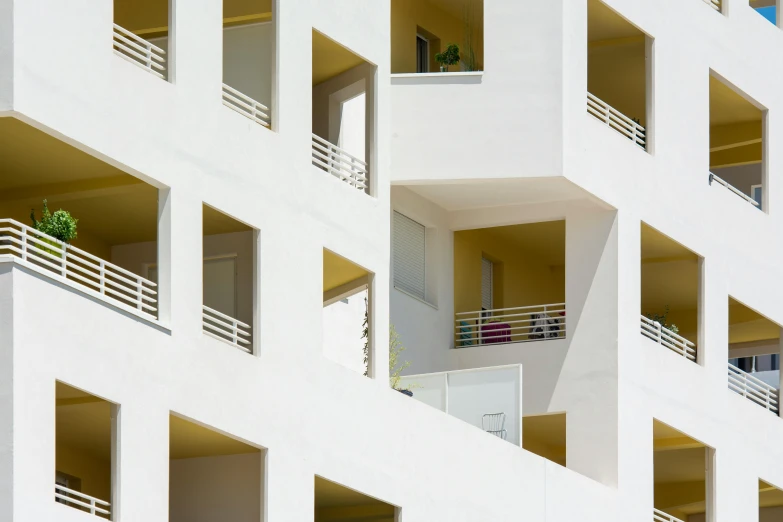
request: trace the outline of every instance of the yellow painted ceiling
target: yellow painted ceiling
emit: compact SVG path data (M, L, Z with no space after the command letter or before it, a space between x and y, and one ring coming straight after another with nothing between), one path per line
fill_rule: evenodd
M114 0L114 21L119 25L133 32L145 34L166 34L160 29L168 29L168 0ZM223 17L229 19L242 17L261 18L271 18L272 0L223 0Z
M730 87L710 74L709 80L710 92L709 108L710 106L710 124L711 126L754 121L761 121L763 112Z
M706 454L705 446L696 440L677 430L654 419L653 424L654 460L655 507L684 520L689 514L703 513L705 509L706 487L705 476Z
M759 507L761 508L776 507L783 506L783 491L764 481L759 480Z
M323 292L331 290L347 283L368 275L368 271L352 262L324 248L323 253Z
M28 224L31 207L40 212L43 199L48 199L50 211L64 208L79 220L78 227L79 233L109 245L113 245L155 240L157 232L157 189L122 171L17 119L0 117L0 157L4 158L0 166L0 214ZM83 246L78 238L73 246Z
M739 302L729 297L729 343L739 343L780 338L780 327L775 323Z
M312 84L316 85L345 72L363 63L364 60L333 40L313 29L312 34Z
M462 19L467 6L470 5L475 16L479 17L483 17L483 0L426 0L431 4L441 10L458 19Z
M203 232L205 236L218 234L251 231L251 227L207 205L203 205Z
M566 413L561 413L552 414L525 416L522 423L523 435L523 448L529 451L566 467Z
M259 452L259 449L173 415L170 415L170 458L175 460L180 459L224 455L242 454Z
M643 262L656 262L687 259L697 261L699 257L695 253L646 224L642 223L641 232L641 256Z
M506 244L528 256L533 256L541 259L550 266L565 266L565 220L505 226L481 229L479 232Z
M111 457L111 403L66 385L58 382L56 386L55 402L56 406L56 446L78 450L98 460L108 461Z
M342 506L351 506L375 504L384 504L383 502L338 484L316 476L315 479L315 507L318 508Z
M588 41L591 42L606 40L627 38L643 36L642 32L599 0L588 0Z

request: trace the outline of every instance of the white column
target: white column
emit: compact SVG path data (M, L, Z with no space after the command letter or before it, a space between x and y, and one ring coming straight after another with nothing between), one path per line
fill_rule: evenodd
M119 521L121 490L121 460L120 456L121 446L121 410L119 405L111 404L111 446L110 454L111 462L111 476L110 480L111 486L111 496L110 500L111 506L111 519L115 522Z
M170 50L169 81L177 84L180 92L201 99L200 103L219 102L222 95L222 2L218 0L169 0L171 4L169 26L171 30L169 38Z
M14 445L13 440L14 425L13 394L13 336L12 264L0 264L0 520L13 520L14 493L13 480Z
M550 411L567 411L567 467L610 486L616 486L618 462L618 381L618 280L620 276L618 264L618 217L615 211L595 211L568 214L566 221L566 320L568 350L550 406Z
M0 112L8 111L13 109L14 60L14 33L13 14L14 0L0 0Z
M713 256L708 259L701 259L699 263L700 268L699 283L698 316L699 325L697 362L705 367L710 380L717 389L726 387L728 355L729 346L728 329L729 320L728 297L721 261Z

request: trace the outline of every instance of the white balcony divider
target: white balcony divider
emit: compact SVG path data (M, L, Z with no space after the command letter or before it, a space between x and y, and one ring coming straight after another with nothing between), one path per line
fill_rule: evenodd
M704 0L704 2L714 9L719 12L721 12L721 0Z
M626 137L644 149L646 148L646 133L645 128L612 107L597 97L588 92L587 95L587 112L610 127Z
M36 230L31 227L10 219L0 219L0 256L12 256L21 260L28 267L44 275L59 280L64 280L124 308L128 308L155 319L157 298L156 284L140 276Z
M114 29L113 34L113 47L115 54L140 67L146 70L150 73L162 79L166 79L164 75L166 68L165 51L142 38L116 24L113 24Z
M653 522L683 522L683 521L664 512L656 509L653 509Z
M779 409L778 404L779 394L777 389L735 366L730 363L728 365L728 385L729 389L777 414Z
M710 185L714 181L723 186L732 192L751 204L755 207L759 207L759 203L749 196L750 195L745 194L722 179L716 175L710 172L709 179Z
M462 348L477 345L559 339L565 338L566 328L565 303L531 306L455 313L455 347Z
M312 134L313 141L312 146L312 164L335 176L343 181L356 188L361 190L365 190L367 186L368 166L366 162L348 153L339 147L320 137L315 134Z
M250 346L250 325L203 305L202 321L204 333L209 336L226 342L248 353L252 353Z
M265 127L269 127L270 123L269 108L237 90L223 83L222 98L223 96L223 105L229 108Z
M666 328L656 321L654 321L642 315L641 318L641 333L650 339L670 349L676 353L683 356L692 361L696 361L696 352L694 343L678 335Z
M110 515L110 503L84 494L55 483L55 498L61 503L86 510L93 515L105 515L107 519Z

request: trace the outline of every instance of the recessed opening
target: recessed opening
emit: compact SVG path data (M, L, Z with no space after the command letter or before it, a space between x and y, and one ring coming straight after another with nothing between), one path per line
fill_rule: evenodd
M688 521L692 518L702 518L712 510L711 502L714 479L713 461L714 457L714 449L659 421L653 419L654 479L654 507L659 517L661 512L680 521Z
M652 91L652 39L599 0L588 0L588 78L587 111L593 116L640 147L647 148L651 115L649 110Z
M312 159L313 165L355 188L365 192L369 192L370 184L371 144L374 133L374 91L376 67L361 57L319 31L312 30L312 97L313 105L312 124L313 142Z
M55 386L55 502L106 519L111 519L112 507L112 468L115 452L112 432L116 432L116 412L118 407L105 400L58 381Z
M314 494L315 522L362 521L360 522L370 521L393 522L397 519L397 509L392 505L326 479L315 476Z
M759 522L775 522L779 520L783 520L783 490L763 480L758 480L759 494Z
M765 210L765 168L764 164L765 152L765 124L766 110L716 75L712 73L709 78L710 86L710 164L711 182L721 185L730 192L761 210Z
M257 230L205 204L203 208L203 328L206 335L224 341L241 350L253 353L254 309L256 280L257 246Z
M273 0L223 0L223 101L226 106L266 127L271 126L271 115L274 75L275 36L275 26L273 18Z
M523 448L527 450L562 466L566 466L566 452L567 448L566 431L566 413L554 413L550 414L524 416L523 421Z
M157 243L158 189L85 152L17 119L0 117L0 154L4 159L0 172L0 216L7 231L0 232L0 255L10 255L45 275L67 281L77 288L115 306L152 318L157 316L159 296L157 287L146 279L142 256L153 263L157 260ZM43 215L44 200L53 219L49 222ZM55 227L54 223L70 223L69 227Z
M391 73L463 72L484 70L484 0L391 0ZM447 52L449 45L457 45L456 52ZM438 54L446 54L438 62Z
M455 347L468 348L476 345L561 339L565 338L565 220L458 231L454 233L454 275Z
M774 25L778 25L777 16L777 0L749 0L750 6L760 15Z
M150 73L163 79L168 79L170 59L168 51L170 47L169 43L170 25L169 15L170 9L169 0L148 0L141 4L133 0L113 0L114 11L114 32L113 47L116 54L131 63L140 67Z
M175 415L170 415L169 515L169 521L174 522L187 522L203 520L230 520L240 522L261 522L263 518L265 498L265 481L266 451Z
M699 283L700 271L699 256L646 224L641 224L641 334L690 360L696 361L699 321Z
M369 318L369 288L371 273L355 263L329 250L323 249L323 350L326 357L358 373L368 375L370 329L371 325Z

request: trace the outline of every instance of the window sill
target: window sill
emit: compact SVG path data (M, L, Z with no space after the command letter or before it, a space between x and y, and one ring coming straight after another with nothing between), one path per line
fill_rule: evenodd
M423 304L435 310L438 310L438 307L434 304L431 303L424 300L419 297L412 294L395 286L393 288L397 291Z

